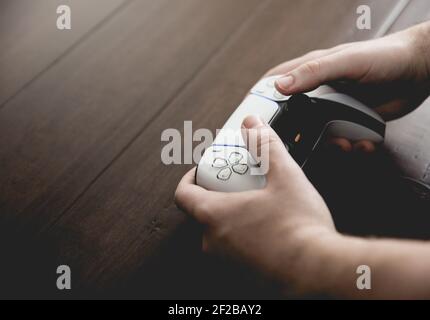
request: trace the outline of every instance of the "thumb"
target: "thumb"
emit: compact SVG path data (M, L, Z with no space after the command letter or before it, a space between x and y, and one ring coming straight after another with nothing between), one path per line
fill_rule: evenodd
M253 158L260 164L263 171L267 176L268 182L275 181L286 174L300 169L297 164L288 152L283 142L272 128L266 124L257 116L248 116L243 122L242 127L243 136L249 151Z

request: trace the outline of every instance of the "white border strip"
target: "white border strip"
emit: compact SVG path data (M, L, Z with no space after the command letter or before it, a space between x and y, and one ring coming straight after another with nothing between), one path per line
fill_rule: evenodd
M386 35L390 29L394 24L399 17L407 6L410 4L411 0L400 0L397 4L393 9L377 32L374 38L378 38Z

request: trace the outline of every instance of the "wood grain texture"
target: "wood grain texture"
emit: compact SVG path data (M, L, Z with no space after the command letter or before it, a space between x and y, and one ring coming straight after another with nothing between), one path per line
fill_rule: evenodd
M256 283L255 277L235 266L200 255L200 228L174 206L173 193L180 178L190 166L166 166L161 163L161 132L168 127L181 129L185 120L193 120L194 129L205 127L213 130L221 126L256 80L272 66L315 49L330 47L340 43L371 38L377 33L386 16L398 1L390 0L352 0L341 3L337 0L270 0L208 1L134 0L120 10L104 11L93 21L84 1L75 2L82 11L81 25L70 38L59 39L46 24L21 39L22 34L48 13L44 12L54 1L38 8L7 0L0 3L0 24L15 21L14 16L27 17L25 25L17 29L0 30L0 45L7 44L7 50L0 52L0 66L13 74L6 86L0 86L0 100L11 96L24 85L25 89L6 103L0 113L0 209L1 215L0 250L6 258L0 269L0 283L11 281L8 295L27 296L82 297L124 296L156 298L217 298L276 297L277 289ZM425 175L428 156L425 137L428 116L414 114L398 123L390 123L388 144L403 167L416 176ZM394 30L428 17L426 0L414 0L394 26ZM59 292L54 289L55 267L67 263L73 270L73 293ZM373 29L361 32L355 26L357 5L370 4L373 16ZM24 287L17 286L15 275L23 275L28 264L33 266L32 278L21 278ZM15 71L17 63L23 65L23 73ZM110 0L113 9L119 6L118 1ZM98 28L90 23L104 21ZM33 290L27 290L28 283L33 284ZM4 81L0 71L0 85Z
M314 49L328 47L342 42L368 38L377 31L377 26L383 21L387 8L396 3L389 1L374 2L374 31L359 31L355 28L356 8L363 1L354 1L340 7L337 1L307 1L297 2L272 1L234 36L224 46L186 87L174 99L158 118L154 119L134 143L92 186L53 228L56 240L65 250L60 260L72 264L80 272L82 285L97 287L121 286L131 276L140 272L144 280L140 280L138 292L142 295L156 294L153 288L160 287L165 289L158 293L163 297L171 297L171 289L177 294L187 294L189 287L193 285L201 289L202 282L208 285L204 290L204 295L210 295L219 285L224 293L235 289L237 273L222 280L225 274L216 272L211 268L205 270L211 274L211 279L205 278L200 269L206 264L194 256L194 260L184 261L191 253L181 245L185 240L169 240L173 232L178 229L185 218L173 205L173 193L180 178L188 168L184 166L166 166L161 163L160 154L162 145L160 141L161 132L167 128L182 128L184 120L192 120L196 130L201 127L214 129L222 125L257 78L273 65ZM154 268L165 272L151 273L147 271L164 241L168 241L174 254L169 254L170 258L157 260ZM184 278L189 281L180 284L187 287L179 289L171 284L172 279ZM314 15L328 7L324 15ZM172 263L183 268L168 268ZM194 241L194 249L200 245ZM152 150L144 154L142 150ZM195 298L198 290L193 293Z
M163 109L171 100L208 60L260 6L261 1L253 0L202 2L198 0L172 1L138 0L119 11L47 71L0 110L0 213L0 243L0 249L7 257L1 267L0 278L2 285L1 295L39 297L58 293L52 285L55 281L54 266L62 264L55 259L63 249L70 253L69 246L59 247L49 233L37 234L57 220L74 202L109 166ZM32 265L32 277L19 277L28 265ZM148 154L149 150L143 149L141 154ZM80 234L68 234L73 238ZM82 294L88 291L76 290Z
M430 18L430 5L428 1L424 0L412 0L392 26L390 32L393 32L407 28L412 26L429 20Z
M0 210L7 215L34 223L35 227L52 223L92 182L164 107L231 34L251 13L253 9L244 5L243 1L212 1L203 5L199 0L187 0L178 2L143 0L133 2L88 38L18 96L9 102L0 112L0 174L2 181L0 188ZM142 150L142 154L148 154L148 150ZM220 25L220 16L225 21Z
M75 45L124 4L126 0L94 0L90 1L82 0L66 0L60 2L56 0L35 1L19 0L2 0L0 6L0 109L6 101L26 86L35 78L64 55L71 51ZM59 31L56 26L57 16L56 9L60 4L72 6L72 30Z

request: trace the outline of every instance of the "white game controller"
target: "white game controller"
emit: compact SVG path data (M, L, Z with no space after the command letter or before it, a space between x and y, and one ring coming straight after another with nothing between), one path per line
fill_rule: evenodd
M229 192L238 192L264 188L266 180L257 163L248 152L247 147L243 140L241 132L241 124L248 115L257 115L273 127L283 141L290 153L299 165L303 167L323 136L327 134L331 136L345 138L352 141L368 140L378 144L383 142L385 134L385 122L378 114L350 96L336 92L331 87L323 86L310 93L291 96L284 96L275 89L275 82L279 75L262 79L251 89L250 93L231 116L217 136L213 145L206 150L198 166L196 173L196 183L200 186L212 191Z

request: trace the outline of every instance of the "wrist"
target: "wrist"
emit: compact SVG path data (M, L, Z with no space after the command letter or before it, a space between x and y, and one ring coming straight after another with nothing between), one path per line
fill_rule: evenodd
M289 279L285 277L287 287L293 286L293 289L299 294L328 294L353 297L357 295L356 281L358 276L356 272L358 267L369 263L368 250L369 243L366 239L347 236L343 235L332 229L328 228L315 227L299 232L296 241L301 243L295 256L295 262L289 275Z
M326 269L331 266L337 265L336 258L337 243L342 242L343 236L333 229L322 226L313 226L311 227L301 228L295 232L291 233L287 242L288 254L283 256L289 260L279 264L283 268L280 273L287 287L292 289L300 294L323 292L330 281L328 281Z
M302 290L309 293L319 293L321 292L328 293L336 281L337 275L340 271L342 262L339 258L343 257L342 256L338 249L338 245L344 241L345 237L337 232L331 232L329 233L323 233L316 237L311 237L307 243L308 251L303 259L303 267L307 270L309 270L308 275L303 279L302 286Z
M358 276L356 272L359 266L369 264L368 247L370 242L363 238L359 238L343 235L337 232L323 232L314 237L310 237L306 242L307 250L303 251L301 262L301 271L297 278L301 280L297 284L297 288L303 293L309 293L316 294L320 293L353 297L357 295L356 281Z

